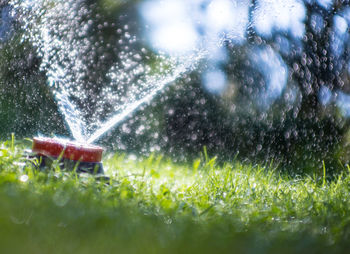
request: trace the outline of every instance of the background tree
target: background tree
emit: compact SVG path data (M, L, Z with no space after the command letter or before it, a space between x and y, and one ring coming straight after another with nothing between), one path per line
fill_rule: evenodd
M340 106L340 97L349 92L349 39L348 19L349 7L348 1L334 1L326 5L316 1L307 1L301 2L305 8L305 16L303 20L304 34L301 39L294 35L291 30L283 30L276 28L271 28L271 34L260 34L255 25L257 11L261 2L255 0L250 3L248 14L249 22L247 30L245 43L227 43L228 62L222 64L224 70L231 85L216 102L216 106L206 107L196 110L202 112L215 111L209 125L202 119L197 122L197 133L204 133L195 140L198 146L218 144L231 156L239 151L242 158L250 158L254 160L258 158L281 158L285 165L291 164L292 168L313 168L317 165L322 165L321 160L326 160L329 167L340 168L339 159L345 162L349 159L342 153L349 126L349 121ZM269 72L264 71L252 58L266 49L280 57L287 70L288 75L287 84L281 97L277 99L268 107L264 107L260 103L263 99L261 95L267 85ZM181 128L177 128L176 119L187 118L181 122L190 122L194 120L191 111L185 111L188 107L184 107L174 115L168 116L175 142L179 142L180 138L193 132L189 126L195 125L185 125ZM183 96L178 104L184 105L187 100L191 103L193 99ZM326 90L329 97L325 103L322 95ZM211 140L205 137L214 130L217 135L211 135ZM288 97L296 97L293 103L288 102ZM289 47L283 47L282 43L287 43ZM346 29L340 34L339 29Z

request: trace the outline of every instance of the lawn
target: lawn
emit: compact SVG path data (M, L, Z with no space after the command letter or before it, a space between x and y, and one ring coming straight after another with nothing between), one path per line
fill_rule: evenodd
M205 152L192 163L182 164L154 155L144 158L138 158L134 155L114 154L106 154L103 163L109 180L96 179L90 175L78 175L72 172L66 172L56 167L44 172L36 170L23 156L25 148L31 147L23 142L8 141L0 142L0 253L285 253L346 253L350 246L350 171L344 168L343 173L330 180L326 177L327 169L312 176L291 176L276 170L271 166L244 165L236 161L228 162L219 166L214 157L208 157Z

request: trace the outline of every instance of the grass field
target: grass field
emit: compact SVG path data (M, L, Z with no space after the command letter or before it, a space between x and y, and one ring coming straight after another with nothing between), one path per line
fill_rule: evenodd
M109 181L97 180L89 175L78 175L55 168L41 173L22 158L24 146L12 140L0 143L0 253L284 253L348 253L350 249L350 172L344 168L344 173L331 180L326 179L326 169L318 175L293 177L279 173L271 167L244 165L234 161L217 167L215 159L208 157L205 153L191 164L177 164L159 156L152 156L141 159L131 155L110 154L105 156L104 165L106 172L110 177Z

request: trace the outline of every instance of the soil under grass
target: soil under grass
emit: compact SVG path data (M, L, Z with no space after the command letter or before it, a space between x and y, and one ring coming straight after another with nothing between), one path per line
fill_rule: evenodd
M16 143L12 140L0 143L0 253L285 253L347 253L350 248L350 174L348 170L331 181L326 181L326 177L306 176L295 178L281 174L269 167L243 165L237 162L228 163L222 166L217 166L214 159L204 156L190 164L176 164L159 156L151 156L142 160L131 156L116 154L107 155L103 163L110 181L97 180L89 175L79 175L61 170L57 167L43 172L36 170L32 163L27 163L22 156L25 146Z

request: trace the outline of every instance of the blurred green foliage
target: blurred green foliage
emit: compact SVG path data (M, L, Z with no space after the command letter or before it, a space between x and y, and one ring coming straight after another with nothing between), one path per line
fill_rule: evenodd
M15 31L11 38L0 46L0 139L8 138L10 133L14 132L20 137L37 134L41 132L49 134L50 133L67 134L67 130L62 118L59 113L55 102L52 93L46 83L45 73L39 70L39 59L35 56L35 51L28 42L22 41L21 35L21 31Z

